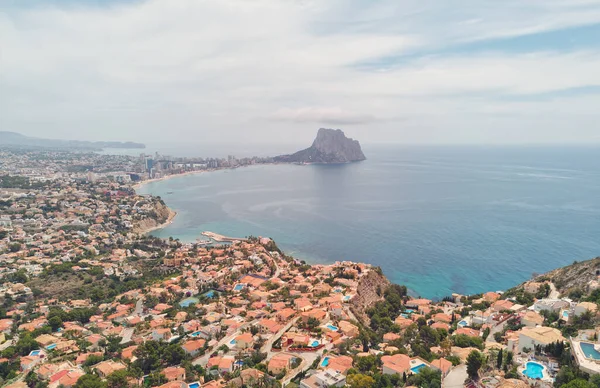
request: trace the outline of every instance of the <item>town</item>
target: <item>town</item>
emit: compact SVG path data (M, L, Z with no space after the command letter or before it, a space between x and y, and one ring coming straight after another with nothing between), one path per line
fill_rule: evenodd
M390 284L377 266L341 260L332 264L310 264L287 255L267 236L192 244L152 237L147 233L171 221L174 215L161 198L136 194L134 183L183 173L269 162L263 159L207 159L185 160L156 156L127 157L81 152L7 149L0 151L0 378L3 386L14 388L71 387L150 387L173 388L269 387L313 388L344 387L358 388L377 387L600 387L600 356L598 308L600 293L598 261L580 270L576 277L593 279L582 286L570 287L545 274L510 290L486 292L478 295L449 295L440 301L411 297L406 287Z

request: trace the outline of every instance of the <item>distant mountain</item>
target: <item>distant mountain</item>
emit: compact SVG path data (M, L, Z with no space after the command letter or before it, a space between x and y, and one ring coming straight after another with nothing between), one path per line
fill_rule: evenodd
M332 129L320 128L314 141L311 147L297 152L290 155L283 155L273 158L276 162L299 163L313 163L326 164L345 163L365 160L366 158L363 153L359 141L347 138L342 130L338 129L336 130Z
M71 140L44 139L42 138L30 137L14 132L4 131L0 131L0 145L4 146L27 147L59 148L95 150L106 148L139 149L145 148L145 144L130 142L98 142Z

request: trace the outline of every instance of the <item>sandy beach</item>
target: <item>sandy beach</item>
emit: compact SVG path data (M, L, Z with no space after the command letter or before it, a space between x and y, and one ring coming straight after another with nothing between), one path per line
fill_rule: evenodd
M209 170L202 170L185 172L185 173L167 175L163 177L159 178L155 178L142 181L137 183L132 186L132 187L135 191L144 185L150 183L164 181L173 178L199 174L218 170L216 169L211 169Z

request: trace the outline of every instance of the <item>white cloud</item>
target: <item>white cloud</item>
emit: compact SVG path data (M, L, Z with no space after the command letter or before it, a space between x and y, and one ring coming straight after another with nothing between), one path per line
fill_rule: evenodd
M600 4L593 0L494 1L466 0L459 6L439 1L277 0L153 0L108 7L62 7L12 8L0 15L0 128L59 137L139 139L184 136L213 142L231 134L242 140L312 138L317 125L352 125L357 134L375 142L387 139L410 142L496 141L494 134L502 131L503 124L521 128L531 137L546 141L549 133L559 133L567 119L563 113L560 120L541 119L531 112L532 103L505 103L506 96L536 94L600 84L600 47L592 47L564 52L532 49L529 53L485 52L435 54L437 50L457 44L600 23ZM575 115L580 106L587 106L594 96L576 96L561 99L562 111ZM585 141L598 118L591 111L571 134ZM552 101L542 101L535 106L549 116L560 115ZM381 64L368 71L356 64L370 61ZM506 141L521 141L517 132ZM504 115L502 122L496 122L499 111ZM485 136L477 130L485 125ZM392 117L403 117L402 124Z
M346 111L338 107L334 108L323 108L306 107L294 109L286 108L278 110L269 118L280 121L289 121L299 123L332 124L335 125L351 125L372 123L377 120L374 116L367 114L362 114L354 112Z

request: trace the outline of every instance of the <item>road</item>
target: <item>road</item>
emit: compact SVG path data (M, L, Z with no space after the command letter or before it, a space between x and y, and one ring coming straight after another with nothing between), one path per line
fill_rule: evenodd
M136 304L135 309L133 314L135 315L142 316L143 312L143 298L138 298Z
M550 282L549 284L551 289L550 293L548 297L550 299L559 299L560 297L560 293L556 288L554 284Z
M18 341L18 336L15 336L15 338L10 340L5 341L4 343L0 345L0 351L2 351L4 350Z
M316 352L307 352L302 354L293 352L286 352L302 359L301 364L296 368L288 372L284 378L281 382L283 388L284 387L291 382L291 381L296 375L302 371L308 370L312 365L315 360L323 354L323 349Z
M505 321L491 328L490 332L486 340L486 344L493 344L498 342L494 339L494 334L498 332L502 332L505 326L507 321Z
M443 379L442 384L442 388L463 388L465 381L468 377L466 365L460 365L453 368L447 376Z
M276 339L280 337L292 327L297 321L300 317L298 317L292 320L275 334L270 337L265 343L261 349L261 352L270 354L271 352L272 346Z

